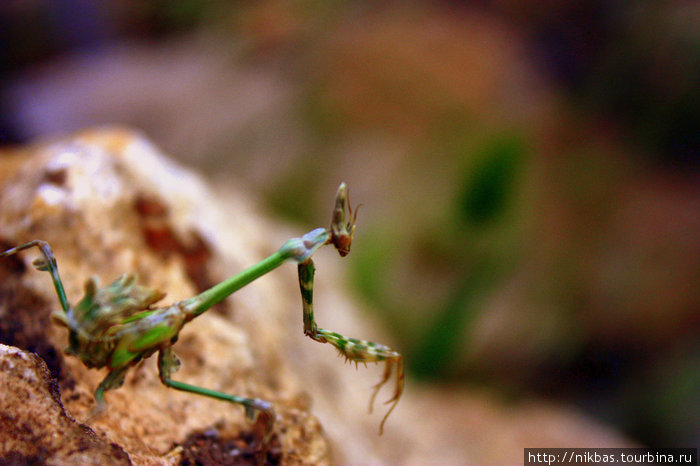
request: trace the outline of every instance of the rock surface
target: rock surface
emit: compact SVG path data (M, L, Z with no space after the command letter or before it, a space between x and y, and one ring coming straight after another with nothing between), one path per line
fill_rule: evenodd
M119 465L130 464L129 457L123 449L100 438L88 427L77 422L67 415L62 405L55 380L51 376L45 363L35 355L12 347L0 344L0 391L3 395L0 399L0 455L3 464L36 464L40 463L57 464L108 464Z
M295 267L287 266L248 286L184 328L174 349L183 362L174 379L234 394L254 396L273 402L278 416L268 462L287 464L521 464L524 447L589 446L628 446L630 442L572 410L538 402L508 404L478 392L419 386L409 378L406 393L387 423L383 438L377 435L382 409L369 416L366 411L371 385L379 380L382 368L359 369L344 366L331 349L304 338ZM20 149L0 158L0 250L34 239L47 240L54 248L69 300L79 300L84 280L95 274L103 284L128 271L137 272L143 284L169 292L164 303L186 298L276 251L286 238L303 234L262 219L238 187L214 194L198 176L172 163L139 133L115 128L85 131L73 136ZM0 428L0 463L28 459L51 464L128 464L249 463L251 425L244 419L242 408L168 389L159 382L153 357L131 370L121 388L106 393L107 411L92 419L93 392L106 373L85 368L77 359L63 355L67 332L51 324L48 315L59 306L48 275L31 268L34 250L0 260L0 343L13 346L0 346L0 408L5 421ZM317 253L316 312L320 325L349 335L390 344L345 295L336 253ZM14 347L36 353L46 364ZM329 193L329 215L334 193Z

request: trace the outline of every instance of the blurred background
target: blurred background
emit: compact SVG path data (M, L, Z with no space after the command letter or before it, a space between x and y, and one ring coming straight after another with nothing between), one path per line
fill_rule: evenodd
M354 250L345 265L355 293L384 324L406 356L410 376L436 385L480 387L504 399L538 398L573 405L644 445L689 447L700 445L700 175L698 160L700 108L700 3L691 1L620 0L531 2L515 0L419 1L264 0L255 2L199 1L9 0L0 1L0 145L15 145L100 124L126 124L139 129L177 160L204 173L215 187L235 184L265 200L269 214L307 227L327 224L330 198L340 180L349 183L352 201L362 202Z

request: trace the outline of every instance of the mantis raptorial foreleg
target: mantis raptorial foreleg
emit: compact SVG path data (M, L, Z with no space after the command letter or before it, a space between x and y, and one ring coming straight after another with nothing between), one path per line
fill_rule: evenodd
M47 242L36 240L0 253L0 257L11 255L28 248L37 247L43 255L33 263L38 270L50 272L62 310L51 314L53 321L69 329L69 346L64 351L77 357L89 368L109 368L109 373L96 389L97 413L103 408L105 391L120 387L127 371L141 360L158 352L159 377L163 384L171 388L212 398L243 406L248 419L254 421L260 442L259 461L263 457L273 432L275 413L271 404L262 400L232 395L172 380L171 375L180 365L171 348L184 325L236 291L288 261L297 261L302 298L304 333L315 341L332 344L346 359L356 363L386 362L385 372L370 398L370 412L378 390L390 379L396 365L396 385L393 397L386 403L393 403L380 423L380 435L387 418L396 405L403 391L404 376L402 355L386 346L368 341L351 338L318 327L313 316L313 290L314 266L311 257L318 248L331 243L342 257L347 255L351 248L357 213L352 211L347 195L347 189L342 182L337 192L330 228L317 228L298 238L291 238L277 251L258 263L218 284L196 296L165 307L153 307L165 294L157 290L139 286L132 274L124 275L105 287L98 287L96 279L88 279L85 284L85 295L77 304L71 305L66 297L53 252Z
M313 284L315 269L312 259L308 259L298 265L298 272L303 308L303 314L304 334L316 341L322 343L329 343L335 347L341 356L356 363L372 363L387 362L383 377L376 386L370 400L369 411L372 412L374 400L379 390L391 377L393 366L397 367L397 380L394 395L387 403L394 402L382 420L380 426L380 435L382 434L385 421L398 402L403 390L404 375L403 370L403 359L400 354L387 346L369 341L352 338L318 327L314 319L313 302Z

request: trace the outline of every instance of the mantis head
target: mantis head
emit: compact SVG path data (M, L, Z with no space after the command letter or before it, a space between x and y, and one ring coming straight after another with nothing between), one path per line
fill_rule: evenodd
M330 230L332 235L331 240L341 257L345 256L350 252L356 220L358 207L353 213L349 200L348 190L344 182L339 185L336 196L335 205L333 210Z

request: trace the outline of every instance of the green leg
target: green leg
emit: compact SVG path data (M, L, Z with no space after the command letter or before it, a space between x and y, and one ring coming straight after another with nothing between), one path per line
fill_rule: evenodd
M394 402L380 423L380 435L382 434L385 421L396 405L403 392L404 376L402 355L387 346L369 341L346 337L335 332L319 328L315 322L313 308L313 284L315 269L312 259L308 259L298 264L298 271L303 309L304 334L316 341L322 343L329 343L334 346L343 357L356 363L381 362L386 362L385 372L379 383L375 386L374 391L370 399L370 412L371 412L375 396L383 385L389 380L393 371L393 367L396 366L396 385L394 395L387 403Z
M0 257L9 256L15 254L20 251L26 249L36 246L40 250L44 257L37 259L33 262L34 267L40 271L48 271L51 275L58 298L64 312L68 312L70 306L67 300L62 282L58 272L58 266L52 250L47 242L40 240L34 240L25 244L5 251L0 253Z
M125 375L130 366L110 371L103 381L100 384L94 394L96 402L96 406L92 409L87 421L97 418L104 410L106 405L104 399L104 392L111 389L119 388L123 383Z
M261 445L259 453L259 461L264 457L272 434L275 418L275 413L271 403L259 399L247 398L228 394L172 380L170 376L179 366L179 361L170 348L168 347L160 350L158 357L159 376L163 384L174 389L196 394L244 406L246 416L248 420L255 423L256 436L261 439Z

